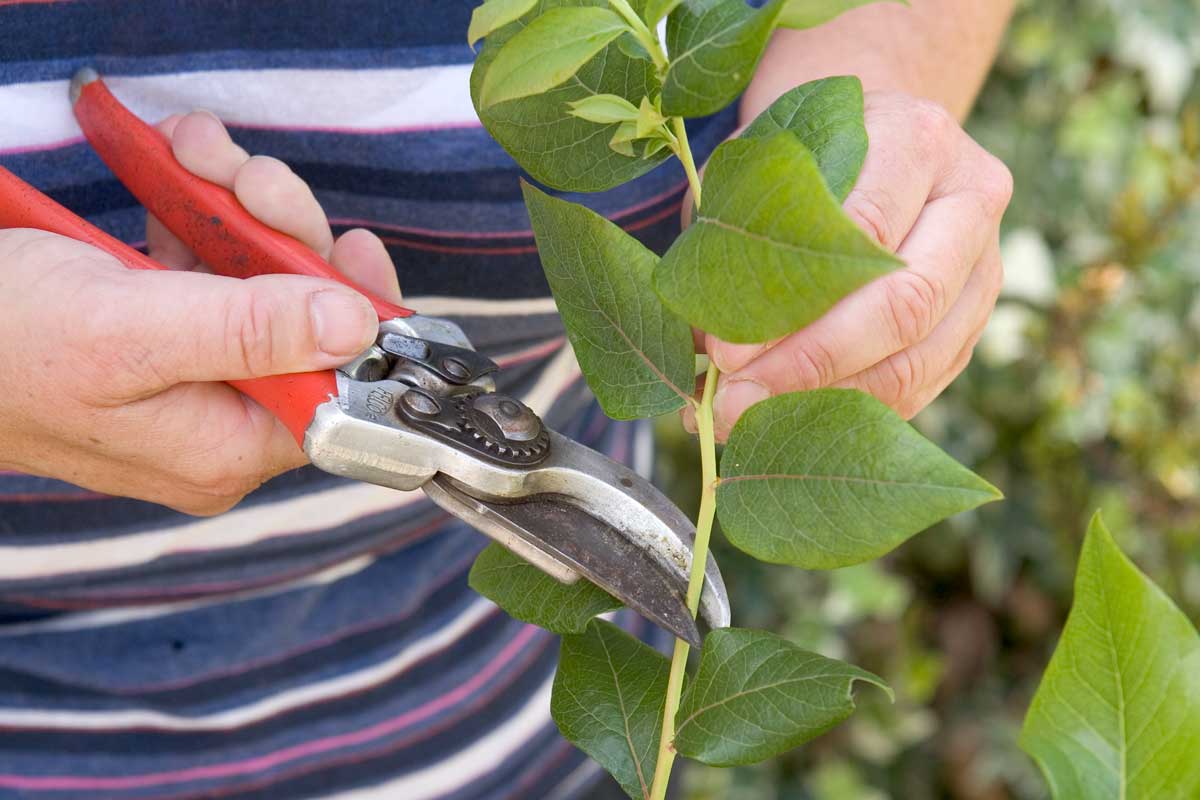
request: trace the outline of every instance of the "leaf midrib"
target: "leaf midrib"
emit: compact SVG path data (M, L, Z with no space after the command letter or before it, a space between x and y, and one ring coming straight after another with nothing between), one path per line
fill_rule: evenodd
M599 641L604 650L607 663L611 672L622 719L626 742L632 759L642 792L643 798L648 797L648 789L643 772L641 761L636 750L629 727L629 715L626 709L618 671L612 660L612 656L607 643L603 636L599 636Z
M852 253L836 252L784 241L754 232L743 226L736 225L714 217L702 216L696 216L696 222L708 224L769 245L804 254L819 256L833 260L878 262L884 264L891 264L893 260L892 256Z
M802 481L807 480L836 482L857 483L872 485L887 485L905 488L942 490L963 492L987 495L988 493L976 488L884 479L866 478L847 476L804 474L772 473L774 474L743 475L721 478L718 483L718 487L725 484L745 481L768 480L795 480Z

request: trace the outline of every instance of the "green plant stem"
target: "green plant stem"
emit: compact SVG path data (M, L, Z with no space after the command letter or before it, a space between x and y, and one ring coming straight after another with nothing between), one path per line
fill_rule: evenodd
M611 7L625 19L633 33L649 54L657 70L661 73L665 72L668 65L667 58L658 40L657 33L647 26L641 18L629 5L627 0L608 0Z
M676 135L677 147L675 151L683 166L693 195L694 205L698 209L701 203L701 183L689 143L683 117L671 117L671 123L672 129Z
M696 616L704 582L709 546L716 508L715 490L717 481L715 440L713 420L713 398L719 375L716 365L710 362L706 375L702 399L696 411L696 422L700 440L702 473L702 491L687 594L687 603L692 616ZM676 752L673 745L675 733L675 718L678 712L690 645L682 639L676 639L670 669L657 759L650 800L664 800Z

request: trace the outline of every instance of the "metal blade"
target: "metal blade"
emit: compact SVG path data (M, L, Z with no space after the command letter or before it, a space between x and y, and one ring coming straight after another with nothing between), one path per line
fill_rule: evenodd
M474 497L445 475L439 475L424 486L433 501L565 583L581 575L660 626L695 646L701 645L699 630L686 605L686 579L665 569L648 553L627 536L561 497L553 495L540 495L517 502L502 502Z

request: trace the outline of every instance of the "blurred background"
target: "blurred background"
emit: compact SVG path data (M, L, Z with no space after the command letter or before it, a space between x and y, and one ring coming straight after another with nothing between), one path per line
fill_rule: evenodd
M849 660L885 677L898 691L894 706L867 688L859 692L860 710L848 723L796 752L758 767L721 770L694 766L684 774L687 800L999 800L1049 797L1035 766L1015 745L1021 721L1069 609L1075 563L1088 519L1099 508L1124 548L1194 620L1200 617L1200 215L1200 9L1194 0L1045 0L1024 2L968 129L1011 167L1017 190L1004 227L1006 289L972 365L945 396L913 422L924 433L1005 491L1008 499L923 533L882 561L825 574L758 564L727 546L716 547L739 625L768 628L821 653ZM661 473L682 505L695 509L699 479L694 446L671 418L661 422Z

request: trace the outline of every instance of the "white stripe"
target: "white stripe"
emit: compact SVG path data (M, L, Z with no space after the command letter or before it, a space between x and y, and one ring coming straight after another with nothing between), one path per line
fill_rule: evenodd
M145 710L99 711L52 711L32 709L0 709L0 726L77 730L123 730L135 728L176 731L217 731L235 729L304 706L323 702L358 691L366 690L391 680L425 657L453 643L496 608L492 603L481 598L469 605L459 616L430 636L420 640L382 662L329 680L297 687L259 700L251 704L198 717Z
M493 774L507 758L520 750L550 722L549 706L553 680L551 675L519 711L487 734L450 756L430 766L389 782L361 789L338 793L329 797L339 800L429 800L447 795L456 788L468 786L473 782Z
M494 300L440 296L422 296L410 297L406 295L404 299L405 305L418 309L423 316L447 317L480 317L515 316L558 313L552 297L525 299L514 299Z
M544 416L570 383L580 376L578 364L569 342L564 342L564 345L549 362L534 385L521 399L527 405L536 413Z
M194 520L174 527L80 543L22 547L0 547L0 580L30 579L67 573L117 569L142 565L173 554L202 550L209 551L248 546L271 538L306 534L336 527L367 515L387 511L415 503L425 497L421 491L402 492L369 484L356 483L281 501L232 510L220 516Z
M312 587L328 585L362 571L377 561L375 556L366 554L296 580L263 588L193 600L69 613L27 623L0 626L0 638L13 637L35 634L60 633L108 627L181 613L212 605L236 603Z
M115 95L141 119L152 121L197 108L208 109L229 123L254 126L346 129L365 132L401 128L472 125L479 124L469 96L470 64L401 69L353 70L220 70L144 76L109 76L104 79ZM67 80L0 85L0 108L4 109L4 125L0 127L0 149L48 145L82 135L71 112Z

